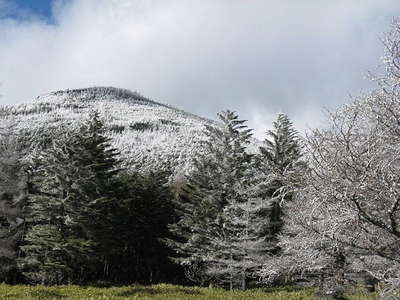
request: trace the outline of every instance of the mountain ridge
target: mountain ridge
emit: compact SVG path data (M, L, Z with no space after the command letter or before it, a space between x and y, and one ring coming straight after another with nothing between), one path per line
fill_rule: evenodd
M105 100L107 99L100 99L109 96L114 96L113 100L126 101L128 102L132 100L139 102L146 103L150 105L162 106L167 108L172 109L205 121L211 122L217 124L217 122L213 120L196 115L168 104L162 103L143 96L138 91L132 91L128 89L120 88L109 86L95 86L93 87L72 89L60 90L55 91L43 94L35 98L33 101L43 102L45 98L53 96L64 95L68 95L70 99L67 100L71 102L71 98L77 98L85 94L91 94L92 97L97 95L96 100ZM86 97L82 100L90 101L90 98Z
M107 136L111 138L112 146L120 151L123 159L129 168L140 171L150 171L154 169L170 169L176 173L184 173L191 165L190 160L200 149L201 141L205 139L204 130L204 125L211 125L218 126L218 122L204 118L170 106L149 99L136 92L112 87L90 87L92 88L72 89L51 92L37 97L30 103L4 106L0 106L0 122L13 122L18 129L39 132L44 135L54 136L59 128L67 126L75 127L94 110L98 111L105 124Z
M112 146L121 152L121 158L127 168L141 172L148 172L154 170L170 170L178 177L190 171L192 164L192 158L203 151L202 144L207 138L204 132L205 125L220 126L219 122L202 117L166 104L159 103L130 90L112 87L88 87L90 88L71 89L55 91L37 97L30 103L11 105L0 105L0 128L5 126L5 123L12 123L14 128L28 132L40 139L50 141L60 133L60 129L77 126L88 117L91 112L97 111L104 122L107 136L111 139ZM248 146L248 151L252 153L257 152L260 141L253 137L252 144Z

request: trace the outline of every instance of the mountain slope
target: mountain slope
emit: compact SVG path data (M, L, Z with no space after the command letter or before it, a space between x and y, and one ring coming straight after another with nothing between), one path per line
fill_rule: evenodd
M36 98L32 103L12 106L0 106L0 122L11 120L18 128L37 132L39 134L52 136L50 135L62 126L76 126L79 122L87 117L90 112L94 110L98 111L105 122L107 133L112 139L113 146L121 151L122 156L130 168L140 171L146 171L161 168L170 167L178 172L183 172L190 164L190 159L199 149L199 143L204 137L203 130L205 124L217 125L217 123L148 99L135 92L109 87L97 87L93 88L59 91Z

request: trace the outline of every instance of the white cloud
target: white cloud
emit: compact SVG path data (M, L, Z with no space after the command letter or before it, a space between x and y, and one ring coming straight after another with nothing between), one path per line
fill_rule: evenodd
M36 96L53 90L100 85L109 85L136 90L157 101L164 102L204 116L213 117L219 110L227 108L236 110L254 126L267 126L279 110L288 113L300 129L317 123L322 114L317 113L325 106L332 108L346 101L349 93L356 94L369 83L361 77L370 69L374 70L379 63L382 48L377 36L387 30L392 16L400 14L400 8L396 0L345 0L329 1L307 0L300 1L282 0L216 0L74 0L57 2L54 6L54 26L36 18L28 18L24 21L0 19L0 82L2 82L0 103L19 103L29 101ZM0 0L0 11L4 2Z

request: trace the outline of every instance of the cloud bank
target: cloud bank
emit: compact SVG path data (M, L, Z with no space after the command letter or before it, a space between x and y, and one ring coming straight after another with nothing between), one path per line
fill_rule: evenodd
M364 78L368 70L375 71L379 64L383 48L378 38L388 29L392 17L400 15L400 7L397 0L343 0L329 1L307 0L251 0L86 0L54 1L52 23L33 15L25 15L21 18L7 18L4 11L14 9L9 1L0 0L0 94L0 104L8 104L29 102L36 96L55 90L95 86L115 86L135 90L148 97L206 117L214 118L217 112L227 108L239 111L241 118L247 118L259 137L268 128L278 112L288 113L298 129L319 125L324 107L333 109L349 99L349 94L356 95L362 90L370 87L370 83Z

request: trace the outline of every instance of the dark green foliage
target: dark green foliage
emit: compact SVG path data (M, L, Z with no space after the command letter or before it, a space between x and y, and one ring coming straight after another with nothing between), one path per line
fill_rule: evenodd
M20 270L28 281L47 284L80 283L99 280L118 283L171 281L172 276L179 277L180 267L175 265L167 258L173 254L162 240L169 236L168 225L174 219L173 197L167 182L170 175L165 172L155 172L147 175L131 174L119 168L118 152L110 147L109 140L104 134L104 127L96 112L75 131L67 130L53 142L52 146L41 153L33 162L32 186L25 212L27 230L20 248L22 255L18 261Z
M107 213L111 213L110 204L115 202L114 189L114 178L119 172L118 167L117 152L110 148L109 141L103 134L103 124L99 119L98 114L94 113L89 120L82 125L77 132L67 132L61 137L53 142L53 146L43 152L35 162L33 167L35 171L32 178L32 190L25 210L27 231L21 250L23 255L19 261L20 268L26 277L31 281L45 283L60 283L81 281L95 270L98 263L105 255L104 242L110 234ZM51 249L57 249L59 255L54 255ZM91 254L97 251L96 256Z
M118 203L113 211L113 220L112 224L114 235L112 250L108 261L109 265L107 279L112 281L125 283L136 282L148 283L170 281L175 277L179 276L179 267L174 264L167 258L173 254L162 240L169 237L168 224L173 222L174 215L173 198L171 190L167 184L168 173L164 172L155 172L145 175L124 173L119 178L121 185L118 197Z
M135 122L130 125L130 129L140 131L144 131L148 130L153 131L151 130L157 129L157 126L156 126L150 122Z
M125 130L125 126L116 124L115 124L111 126L110 125L109 130L112 132L120 134L121 133Z
M28 180L27 172L24 161L26 154L26 150L29 146L29 137L17 131L14 126L10 125L0 129L0 281L15 282L15 275L17 252L17 246L22 234L23 216L22 209L27 198Z
M30 281L45 284L56 284L72 282L76 272L77 267L79 263L83 264L87 263L87 259L82 259L82 256L91 254L91 242L83 239L75 238L70 233L69 235L60 229L57 225L47 224L40 224L31 226L24 239L25 245L20 248L26 256L19 260L20 268L24 271L23 273Z
M161 124L165 125L176 126L180 126L180 124L176 122L169 120L165 119L161 119L159 120Z

